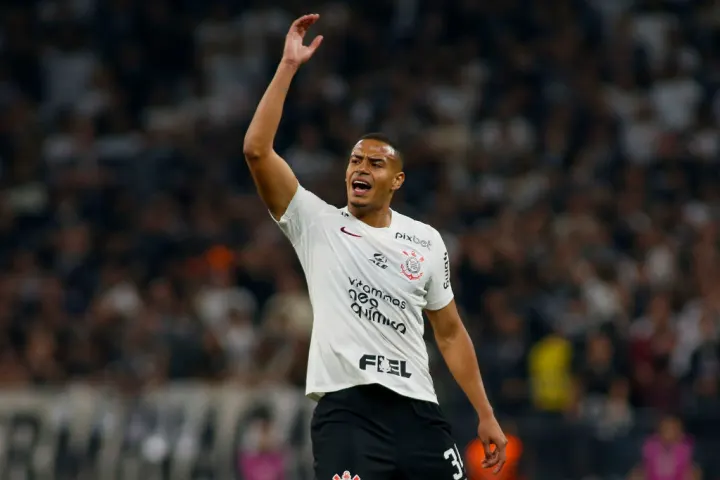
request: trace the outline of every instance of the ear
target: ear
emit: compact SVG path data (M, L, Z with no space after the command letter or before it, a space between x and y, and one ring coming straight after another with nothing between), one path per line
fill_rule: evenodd
M405 175L404 172L399 172L394 176L392 184L391 189L394 192L400 189L403 184L405 179Z

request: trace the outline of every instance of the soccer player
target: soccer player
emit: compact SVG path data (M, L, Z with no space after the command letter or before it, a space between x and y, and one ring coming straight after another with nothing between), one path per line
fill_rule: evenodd
M295 20L287 34L282 60L256 111L244 140L244 154L258 191L271 214L294 247L306 275L314 316L308 368L306 394L317 402L311 430L316 480L458 480L466 478L461 456L437 402L423 339L423 310L429 319L439 348L449 368L479 415L478 435L486 451L485 467L499 472L505 462L506 438L497 423L485 392L471 340L459 317L450 283L449 259L443 240L435 229L390 209L390 201L405 179L402 154L390 140L378 134L366 135L352 147L346 173L347 207L336 209L302 187L286 162L272 149L289 86L299 67L311 58L324 39L319 35L307 46L302 43L307 30L320 16L312 13Z

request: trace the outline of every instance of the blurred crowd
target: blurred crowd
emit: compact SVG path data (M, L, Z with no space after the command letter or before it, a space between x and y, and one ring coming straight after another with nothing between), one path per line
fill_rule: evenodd
M532 418L541 422L541 439L550 425L580 425L596 459L587 458L565 478L626 472L639 463L640 451L618 441L649 432L653 412L675 415L692 431L698 453L693 463L710 478L720 473L713 451L720 451L720 135L720 2L713 0L444 0L283 1L179 0L6 0L0 8L0 386L50 385L71 381L112 382L129 389L192 377L250 385L272 382L303 386L312 312L295 255L257 198L242 157L242 139L252 113L278 61L287 27L298 14L317 10L324 45L298 75L288 99L276 145L306 187L334 205L344 203L343 173L349 148L362 133L382 130L405 150L407 180L393 208L438 227L451 251L455 293L477 350L487 386L499 415L513 417L513 427L532 432ZM462 411L462 398L433 350L438 392L450 411Z

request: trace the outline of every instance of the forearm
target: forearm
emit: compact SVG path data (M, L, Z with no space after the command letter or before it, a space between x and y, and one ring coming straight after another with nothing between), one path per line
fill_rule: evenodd
M251 157L255 156L259 157L271 151L281 118L286 97L298 67L286 61L281 61L271 82L261 100L256 110L245 137L244 146L245 155Z
M459 327L452 335L445 338L436 337L438 347L450 371L457 382L466 395L481 419L490 417L494 414L485 390L472 341L465 327Z

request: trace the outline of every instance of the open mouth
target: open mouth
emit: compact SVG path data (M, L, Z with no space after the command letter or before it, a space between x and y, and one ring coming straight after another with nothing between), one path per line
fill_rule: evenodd
M362 196L366 194L370 191L372 187L370 183L363 180L357 179L353 180L351 184L353 193L358 196Z

